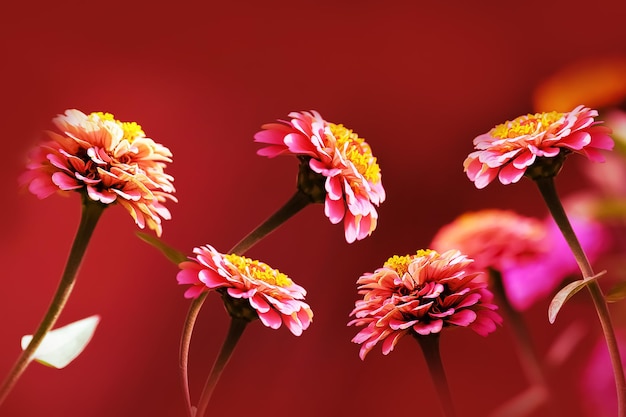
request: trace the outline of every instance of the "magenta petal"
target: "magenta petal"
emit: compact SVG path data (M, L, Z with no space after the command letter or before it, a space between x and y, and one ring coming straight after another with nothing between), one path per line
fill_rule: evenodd
M462 309L447 319L449 323L464 327L467 326L476 320L477 314L473 310L469 309Z
M327 196L325 200L324 213L328 217L332 224L336 224L340 222L344 218L345 212L345 203L341 200L332 200Z
M274 310L271 309L263 313L259 312L259 317L261 321L264 325L273 329L277 329L281 326L282 322L281 315Z
M424 322L419 322L414 325L413 330L417 333L421 335L428 335L434 333L438 333L442 330L443 326L443 320L435 320L426 323Z
M256 309L259 313L263 313L267 312L270 308L270 304L262 297L257 294L255 295L249 299L251 306Z
M226 285L224 278L214 271L210 269L201 269L198 274L199 280L204 283L207 287L212 289L221 287Z
M525 168L521 169L516 168L514 164L510 163L501 168L498 176L501 183L506 185L517 182L521 179L525 172Z

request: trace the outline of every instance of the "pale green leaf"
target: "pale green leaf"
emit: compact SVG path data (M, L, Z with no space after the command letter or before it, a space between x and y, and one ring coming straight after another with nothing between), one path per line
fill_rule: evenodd
M40 345L36 350L33 359L38 362L58 369L62 369L74 360L85 348L90 341L100 320L99 315L94 315L69 324L51 331L45 336ZM27 335L22 337L21 342L22 350L26 348L32 339L32 335Z
M574 281L563 288L555 295L550 304L548 310L548 317L550 324L554 323L559 312L563 305L574 295L591 282L606 274L606 271L602 271L594 276L586 279Z
M608 292L605 298L607 302L612 303L620 301L626 298L626 282L621 282L616 285L610 290Z
M158 238L152 235L146 233L140 232L136 232L137 236L141 239L162 252L170 261L177 265L182 262L188 260L188 258L185 254L170 246L165 243Z

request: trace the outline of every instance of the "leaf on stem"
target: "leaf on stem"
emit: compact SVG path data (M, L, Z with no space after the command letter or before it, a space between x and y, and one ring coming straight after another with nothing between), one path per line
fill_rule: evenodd
M162 252L170 261L177 265L182 262L188 260L188 257L182 252L168 245L155 236L146 233L140 232L136 232L137 236L141 239Z
M616 285L611 289L608 292L605 298L608 303L612 303L620 301L626 298L626 282L621 282Z
M562 307L569 299L593 280L597 280L601 276L608 272L605 270L589 278L575 281L567 285L563 288L555 295L550 304L548 310L548 317L550 324L554 323L559 312Z
M36 350L33 357L34 360L44 365L60 369L65 367L80 355L90 341L100 320L99 315L94 315L69 324L51 331L46 335L39 346ZM21 340L21 346L24 351L34 336L31 335L24 335Z

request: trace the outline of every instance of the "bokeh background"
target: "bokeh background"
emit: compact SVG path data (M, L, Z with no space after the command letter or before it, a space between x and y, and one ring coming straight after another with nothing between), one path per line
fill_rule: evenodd
M264 124L295 110L317 109L328 121L346 124L369 142L379 161L388 198L380 208L379 227L370 238L348 245L341 226L328 222L321 206L310 206L247 253L285 272L307 289L315 316L313 325L300 337L255 323L247 329L212 398L213 415L292 417L407 415L439 416L439 404L418 345L407 337L386 357L376 347L362 363L351 339L358 329L345 326L357 296L355 282L362 273L376 269L392 254L405 254L427 246L438 229L464 211L490 207L509 208L527 215L543 216L547 213L533 184L525 180L514 186L491 185L480 192L464 175L461 162L472 149L471 139L498 123L533 110L534 87L571 62L626 54L625 1L599 0L583 5L570 0L488 1L479 2L355 1L119 1L100 2L27 0L4 5L0 18L0 113L4 159L0 171L4 183L0 221L0 262L2 266L0 372L4 376L19 353L19 338L35 329L55 290L80 217L79 195L54 196L42 201L16 186L28 149L39 141L55 115L69 108L112 112L119 120L139 122L149 136L171 148L175 158L168 171L174 176L179 204L169 204L174 218L164 224L164 241L186 252L206 242L225 252L294 193L297 162L290 158L267 159L257 156L253 135ZM5 417L126 417L140 415L171 417L184 415L177 365L179 336L189 303L175 279L177 267L135 236L137 228L124 209L114 206L105 212L88 250L73 294L58 326L98 313L102 318L98 331L83 355L63 371L32 364L0 410ZM525 389L526 383L506 324L486 339L464 329L442 335L442 353L459 417L487 416L499 405ZM568 304L553 326L546 319L547 298L524 313L538 351L544 357L560 334L576 324L585 334L563 366L548 371L555 401L532 414L583 416L578 380L597 335L595 313L583 294ZM191 394L196 400L229 324L219 298L210 296L201 312L191 348ZM563 195L583 186L579 159L573 156L556 182Z

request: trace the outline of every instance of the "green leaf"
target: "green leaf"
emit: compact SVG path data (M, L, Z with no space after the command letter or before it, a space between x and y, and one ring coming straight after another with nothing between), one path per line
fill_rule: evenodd
M140 232L136 232L137 236L141 239L159 250L172 262L177 265L182 262L188 260L188 257L182 252L166 244L158 238L152 235L146 233Z
M554 323L559 312L562 307L569 299L592 281L607 273L603 271L594 276L586 279L574 281L563 288L554 296L548 308L548 317L550 324Z
M99 315L94 315L69 324L51 331L45 336L40 345L36 350L33 359L38 362L44 365L60 369L65 367L80 355L90 341L100 320ZM25 350L32 339L32 335L24 335L21 340L21 348Z
M607 294L605 298L608 303L612 303L620 301L626 298L626 282L622 282L615 285Z

